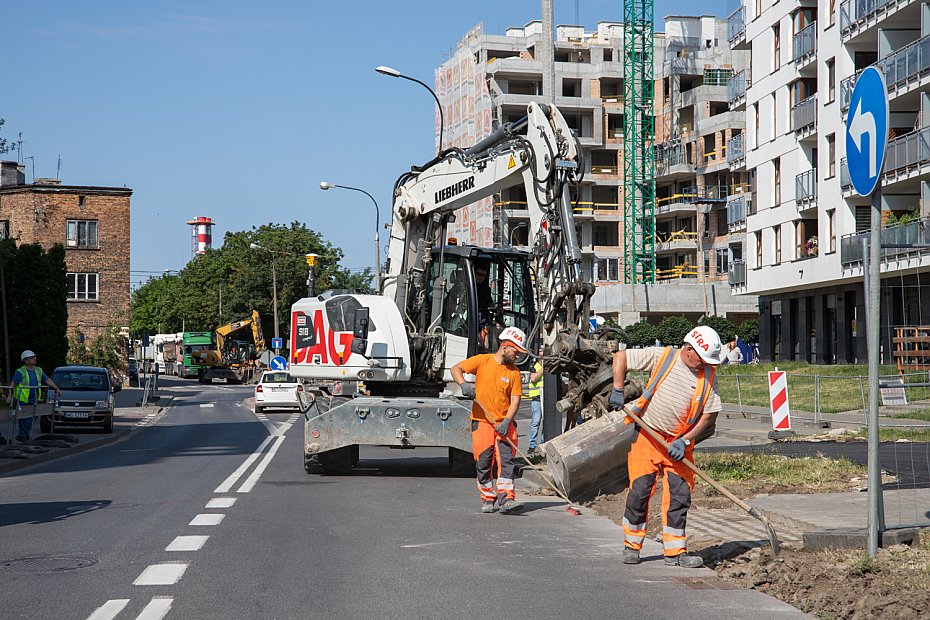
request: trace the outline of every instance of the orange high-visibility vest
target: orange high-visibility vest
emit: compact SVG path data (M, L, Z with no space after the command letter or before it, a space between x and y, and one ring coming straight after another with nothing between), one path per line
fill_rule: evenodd
M678 348L672 356L672 347L666 347L654 369L640 398L627 406L641 418L657 389L665 379L680 356L681 352ZM676 438L686 434L697 422L703 410L712 385L716 369L712 366L708 373L706 364L699 373L689 411L689 416L682 430L675 434ZM625 418L624 423L633 423L629 418Z

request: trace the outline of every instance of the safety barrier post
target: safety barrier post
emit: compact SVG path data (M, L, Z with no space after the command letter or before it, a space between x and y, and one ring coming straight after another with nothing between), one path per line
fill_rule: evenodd
M738 402L739 412L743 418L746 418L743 407L741 396L740 374L735 375L736 380L736 384L738 397Z

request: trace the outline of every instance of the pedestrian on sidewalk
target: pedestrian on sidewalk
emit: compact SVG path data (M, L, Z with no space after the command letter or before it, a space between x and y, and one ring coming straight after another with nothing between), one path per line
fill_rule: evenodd
M28 441L36 412L36 406L39 401L40 385L45 384L55 390L57 396L61 395L61 391L51 378L47 376L41 368L36 365L37 357L33 351L27 349L20 355L23 365L13 375L11 385L13 399L18 401L19 407L18 429L16 440L22 443ZM30 417L25 416L26 410L30 410Z
M524 331L514 327L508 327L501 332L499 349L494 353L473 356L454 365L451 370L452 377L460 386L464 397L474 399L471 414L473 452L476 464L478 489L482 500L482 512L489 513L499 511L505 514L521 509L522 505L516 502L513 478L516 464L514 447L517 443L517 426L514 418L519 407L522 388L520 372L513 363L526 352ZM465 382L464 373L476 375L474 384ZM493 482L493 473L496 473L496 493Z
M700 567L703 563L702 557L686 553L686 521L696 475L682 463L683 459L693 460L693 447L721 409L721 405L715 371L726 355L717 332L708 326L697 326L687 334L680 350L669 347L617 351L613 361L613 389L609 398L611 409L618 410L624 406L624 387L627 371L631 369L651 373L641 397L629 404L629 408L666 440L669 446L667 451L639 428L633 441L628 459L630 487L627 497L623 523L625 536L623 562L627 564L638 564L645 535L649 504L656 487L658 475L662 475L662 515L665 564L690 568Z
M527 392L531 402L531 418L529 438L529 449L528 456L535 456L537 453L538 445L544 441L541 425L542 417L542 407L541 394L543 386L543 377L544 373L542 360L543 350L541 346L539 353L540 357L535 363L531 374Z
M744 358L742 352L737 344L737 339L734 337L727 345L727 351L726 356L727 364L734 365L742 364Z

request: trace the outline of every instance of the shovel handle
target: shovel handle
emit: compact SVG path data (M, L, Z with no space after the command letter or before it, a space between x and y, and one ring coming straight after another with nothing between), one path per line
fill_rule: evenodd
M681 462L699 477L709 484L716 490L736 504L745 511L749 512L753 510L749 505L713 479L706 473L695 465L692 461L685 458ZM636 414L632 412L625 406L622 411L628 416L643 430L654 440L667 451L669 449L669 445L662 436L649 426Z

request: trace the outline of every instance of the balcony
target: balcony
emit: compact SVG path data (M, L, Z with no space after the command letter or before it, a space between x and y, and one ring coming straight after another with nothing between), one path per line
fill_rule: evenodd
M732 233L746 229L746 221L748 216L755 214L753 195L750 193L746 193L732 196L727 204L727 219L729 232Z
M695 203L704 203L725 202L728 194L728 188L725 184L721 186L713 186L687 187L683 189L682 196L682 202Z
M745 142L745 134L738 134L731 137L730 141L727 144L727 161L731 169L731 170L739 167L745 164L745 150L744 146Z
M815 168L796 175L796 201L800 209L804 209L816 205L817 197L817 169Z
M852 183L849 174L848 166L846 158L842 158L840 164L840 176L841 190L845 192L852 189Z
M817 113L817 96L815 94L798 103L791 109L791 130L795 132L801 138L814 133L816 129Z
M592 164L591 169L591 173L595 175L615 175L619 174L619 167L615 165L596 165Z
M896 95L896 90L907 85L913 85L915 77L923 77L930 72L930 34L902 48L871 65L882 71L890 94L890 98ZM852 92L861 70L854 75L847 78L840 83L840 102L843 112L848 109Z
M889 141L884 166L884 177L896 176L926 164L930 163L930 126L915 131Z
M881 244L893 244L930 245L930 218L922 218L917 220L903 224L897 224L881 228ZM840 239L840 261L844 268L850 267L856 263L861 263L863 259L863 246L862 239L870 237L870 230L858 233L846 235ZM904 255L928 252L928 247L919 248L883 247L881 251L882 260L892 260Z
M887 13L901 6L909 5L912 0L846 0L840 4L840 29L844 41L858 30L862 30L863 26L868 27L867 23L872 18L877 18L880 13Z
M729 105L731 109L737 109L741 105L745 106L745 97L747 89L750 85L750 79L745 70L732 76L727 83L727 97Z
M728 282L731 287L744 287L746 284L746 265L744 261L740 260L732 260L728 273Z
M736 49L741 44L745 44L746 40L746 11L745 6L741 6L729 16L727 20L727 32L728 40L732 49Z
M795 33L793 41L794 47L794 60L796 68L800 69L808 64L816 58L817 44L817 22L814 21L796 34Z

